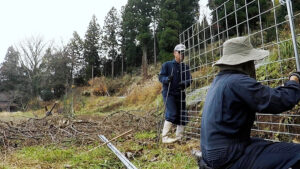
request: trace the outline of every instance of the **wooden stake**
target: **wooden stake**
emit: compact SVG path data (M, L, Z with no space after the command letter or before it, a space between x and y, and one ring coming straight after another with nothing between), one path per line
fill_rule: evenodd
M107 142L104 143L98 146L93 148L90 150L88 151L90 152L94 150L107 144L125 135L133 131L133 129L130 130L125 132L120 135L117 136L113 138Z

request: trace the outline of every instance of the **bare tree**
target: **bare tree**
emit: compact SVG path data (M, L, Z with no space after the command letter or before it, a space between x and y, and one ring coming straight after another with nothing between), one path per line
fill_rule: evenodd
M41 71L40 66L43 60L44 55L45 53L45 49L49 48L48 43L44 42L43 38L38 36L37 37L33 37L26 39L22 42L21 42L17 48L20 54L21 58L21 66L25 69L27 73L28 79L31 85L31 94L35 97L38 93L38 84L40 83L36 83L40 80L40 73Z

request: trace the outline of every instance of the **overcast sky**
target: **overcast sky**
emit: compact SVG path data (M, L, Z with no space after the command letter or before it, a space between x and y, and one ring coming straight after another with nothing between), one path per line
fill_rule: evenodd
M127 0L0 0L0 63L2 63L8 47L12 45L14 46L18 44L22 41L27 38L39 36L43 37L44 41L54 41L58 46L62 41L65 45L72 36L73 32L77 31L82 38L83 38L93 14L95 14L101 27L103 26L104 19L109 10L114 6L119 11L127 2ZM208 0L200 0L200 6L205 6Z

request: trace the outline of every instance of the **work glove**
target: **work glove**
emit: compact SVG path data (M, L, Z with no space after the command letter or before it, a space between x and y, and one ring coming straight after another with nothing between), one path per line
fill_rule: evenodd
M296 76L300 82L300 72L296 71L297 72L292 72L294 73L290 74L289 79L290 81L291 76Z
M185 88L185 83L184 82L180 82L179 84L179 88L180 90L184 90Z
M167 80L169 84L173 79L173 77L175 76L171 75L167 77L169 78Z

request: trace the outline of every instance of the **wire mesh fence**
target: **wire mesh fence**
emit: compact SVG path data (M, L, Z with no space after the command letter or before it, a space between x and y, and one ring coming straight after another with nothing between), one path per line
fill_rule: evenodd
M256 63L256 79L263 84L272 87L276 87L282 85L287 81L289 73L297 70L297 65L293 40L296 40L299 49L300 44L300 13L291 10L296 14L288 13L289 6L288 2L280 3L276 1L250 0L228 0L213 10L211 14L212 16L210 23L205 20L196 23L180 34L180 42L186 45L185 58L185 63L189 65L193 80L189 88L186 89L186 100L182 94L182 103L186 102L187 108L181 111L187 111L188 123L185 128L185 136L189 138L196 139L200 139L201 121L201 115L203 106L205 101L205 97L211 83L218 72L218 68L212 66L222 55L222 45L228 39L239 36L248 36L253 46L270 51L270 55L263 60ZM252 129L252 136L260 137L266 140L296 142L300 140L300 115L298 105L292 110L279 115L256 113L256 120ZM291 28L290 20L296 24ZM300 5L295 0L292 5ZM292 36L295 31L296 37Z

